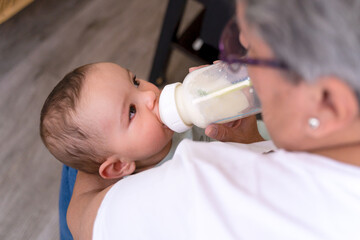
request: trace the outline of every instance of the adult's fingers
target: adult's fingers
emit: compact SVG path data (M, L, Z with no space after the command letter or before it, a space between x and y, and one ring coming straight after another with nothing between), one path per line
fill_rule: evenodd
M205 130L205 134L210 137L219 141L223 141L224 142L229 141L233 138L232 133L232 132L228 130L232 128L224 125L214 124L211 125L209 125Z
M208 66L210 65L200 65L202 66L198 66L189 68L189 72L191 72L198 69Z
M208 126L205 130L205 134L210 137L216 140L226 142L250 143L256 142L264 140L259 133L257 127L256 116L251 116L246 118L241 119L231 122L223 124L212 124Z

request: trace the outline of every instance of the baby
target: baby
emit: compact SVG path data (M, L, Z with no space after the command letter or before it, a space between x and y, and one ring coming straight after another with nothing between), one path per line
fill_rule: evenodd
M107 186L124 177L159 165L171 158L179 142L185 138L202 141L210 141L202 129L194 128L190 131L180 134L174 133L162 123L159 117L158 103L160 91L156 86L146 81L139 79L130 71L112 63L96 63L79 67L65 76L52 91L45 102L41 112L40 133L42 140L50 152L60 161L71 168L64 167L63 172L67 177L62 179L62 186L60 192L60 230L61 238L72 239L66 221L69 201L72 195L72 205L80 204L77 197L73 195L72 190L77 173L74 169L87 173L97 175L95 182L90 182L81 181L81 185L96 185ZM79 207L75 207L76 210L70 212L71 217L70 221L78 222L76 215Z
M160 121L158 103L160 91L156 86L144 80L139 79L130 71L112 63L96 63L79 67L65 76L52 91L45 102L41 112L40 135L45 145L56 158L66 165L84 172L99 175L104 179L119 179L125 176L148 169L157 165L163 160L171 158L171 156L167 157L176 144L172 144L173 132ZM205 139L210 140L203 133L199 133L195 140ZM186 134L179 138L187 137Z

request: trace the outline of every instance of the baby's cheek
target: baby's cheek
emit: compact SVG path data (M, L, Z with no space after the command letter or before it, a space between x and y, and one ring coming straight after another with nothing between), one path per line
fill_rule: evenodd
M148 128L146 136L148 141L157 142L163 139L164 138L164 134L162 130L162 129L157 126L151 125L149 125Z

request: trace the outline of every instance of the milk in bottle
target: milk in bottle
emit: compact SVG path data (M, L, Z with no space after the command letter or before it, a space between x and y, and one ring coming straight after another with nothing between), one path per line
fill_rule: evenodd
M160 117L164 124L176 132L183 132L195 125L199 127L204 128L212 123L225 123L261 112L260 103L250 81L245 66L241 67L239 71L235 72L231 71L226 63L218 62L218 63L205 67L193 71L187 75L182 84L176 83L165 86L160 96L159 105Z

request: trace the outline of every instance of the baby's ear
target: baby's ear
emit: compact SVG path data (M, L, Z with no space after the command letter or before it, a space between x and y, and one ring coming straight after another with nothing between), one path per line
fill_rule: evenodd
M99 173L102 178L105 179L118 179L131 174L134 172L136 167L135 162L123 162L118 156L114 155L112 156L107 158L101 165L99 169Z

